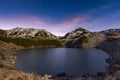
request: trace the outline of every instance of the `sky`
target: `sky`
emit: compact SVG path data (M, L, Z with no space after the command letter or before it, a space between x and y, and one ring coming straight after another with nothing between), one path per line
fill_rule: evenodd
M17 27L26 28L30 28L45 29L54 34L58 36L62 36L66 34L68 32L80 27L83 28L84 28L90 31L100 31L102 30L120 28L120 0L0 0L0 29L4 29L6 30L11 29Z

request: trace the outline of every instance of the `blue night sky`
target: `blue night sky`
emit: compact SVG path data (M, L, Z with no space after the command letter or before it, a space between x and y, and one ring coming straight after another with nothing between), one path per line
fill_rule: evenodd
M79 27L81 27L91 31L99 31L112 28L120 28L120 0L0 0L0 29L11 29L17 27L30 28L45 29L51 32L56 35L63 35L66 33Z

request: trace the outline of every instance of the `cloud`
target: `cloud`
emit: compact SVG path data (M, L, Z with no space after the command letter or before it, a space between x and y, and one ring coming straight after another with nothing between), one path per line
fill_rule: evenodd
M86 21L79 25L86 27L85 28L91 31L98 31L112 28L120 28L119 24L120 26L119 20L120 22L120 14L119 16L120 12L119 10L111 13L109 13L103 16L100 16L96 18L91 18L90 20Z
M4 18L0 19L0 26L5 26L3 27L7 29L8 28L9 29L15 27L29 27L42 28L45 26L47 26L46 23L48 22L42 21L44 20L35 16L17 16L19 17L14 17L10 18L12 17L8 18Z
M0 28L5 29L11 29L15 27L31 28L45 29L49 31L54 33L55 34L60 35L64 35L64 34L75 26L77 26L81 23L85 21L85 20L89 18L84 16L80 17L82 16L77 16L71 17L71 16L64 19L63 20L63 21L56 24L57 23L51 23L49 22L50 20L35 16L16 16L14 17L0 19Z
M57 25L57 26L61 25L59 26L63 29L70 28L76 26L77 26L81 23L87 20L89 18L87 17L82 17L76 16L72 18L69 18L69 20L67 19L68 20L63 20L63 22Z
M90 15L93 14L99 13L95 11L98 11L96 10L94 10L91 9L91 14L87 14L90 12L81 15L81 14L76 15L68 16L61 21L57 23L52 22L51 19L47 18L40 17L36 16L24 15L19 16L17 15L13 17L1 18L0 19L0 28L3 29L11 29L15 27L32 28L45 29L53 33L54 34L63 36L66 33L75 29L79 27L82 27L91 31L104 30L104 29L115 28L120 28L119 25L120 25L119 20L120 22L120 11L118 10L114 12L110 13L107 14L102 16L98 16L97 18L93 18L95 17ZM92 11L93 11L94 11L93 13Z

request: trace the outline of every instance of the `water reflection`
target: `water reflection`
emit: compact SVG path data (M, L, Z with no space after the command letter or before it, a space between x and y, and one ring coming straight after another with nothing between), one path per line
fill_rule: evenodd
M45 48L41 49L33 49L25 50L18 52L17 56L20 58L17 64L17 68L26 72L34 72L38 74L45 74L45 73L54 75L58 73L64 72L68 74L77 74L86 73L105 72L105 66L107 66L107 63L106 65L105 60L108 56L104 51L97 49L81 49L65 48Z

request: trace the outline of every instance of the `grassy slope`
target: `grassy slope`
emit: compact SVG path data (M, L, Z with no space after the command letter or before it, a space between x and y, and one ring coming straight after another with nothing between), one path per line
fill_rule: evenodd
M29 47L33 46L37 47L41 46L42 47L58 47L62 46L61 42L57 40L34 40L30 39L18 38L14 38L14 39L0 36L0 40L5 42L9 42L7 43L11 42L15 44L20 45L25 47Z

